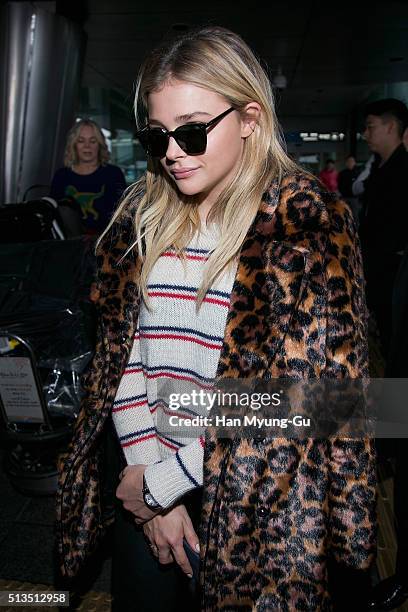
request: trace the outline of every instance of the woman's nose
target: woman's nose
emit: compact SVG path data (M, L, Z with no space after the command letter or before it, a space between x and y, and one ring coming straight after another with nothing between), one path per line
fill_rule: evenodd
M166 158L171 160L186 156L186 154L183 150L178 144L174 137L170 136L166 153Z

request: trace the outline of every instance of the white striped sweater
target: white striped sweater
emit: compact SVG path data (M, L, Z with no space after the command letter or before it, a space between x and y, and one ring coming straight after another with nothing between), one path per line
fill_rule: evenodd
M206 406L184 406L175 412L169 409L170 393L189 393L194 389L211 389L215 377L224 335L226 320L236 268L227 270L209 290L198 313L196 311L196 294L202 280L203 268L219 237L214 226L194 238L185 250L186 261L182 261L173 249L169 249L161 255L148 278L149 309L142 303L137 328L128 364L120 383L112 410L113 421L128 464L147 464L145 478L152 495L162 507L167 508L189 491L203 484L203 439L194 428L169 427L169 417L175 415L189 419L199 415L208 416Z

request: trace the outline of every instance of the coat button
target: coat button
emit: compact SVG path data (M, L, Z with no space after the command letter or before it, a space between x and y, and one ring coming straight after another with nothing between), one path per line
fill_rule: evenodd
M259 506L256 510L257 515L262 518L267 517L269 514L269 510L267 507L263 506Z

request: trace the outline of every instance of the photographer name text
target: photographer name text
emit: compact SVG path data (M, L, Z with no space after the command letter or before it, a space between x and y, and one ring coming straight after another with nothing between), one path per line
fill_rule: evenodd
M210 427L255 427L259 429L269 427L285 429L291 425L298 427L311 427L311 419L300 415L296 415L289 419L272 417L260 418L255 415L245 415L241 417L228 417L224 415L207 416L183 417L176 415L169 416L169 425L172 427L201 427L205 428Z

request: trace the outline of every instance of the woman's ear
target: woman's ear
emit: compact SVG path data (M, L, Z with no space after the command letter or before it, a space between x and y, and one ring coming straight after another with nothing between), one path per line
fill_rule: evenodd
M255 128L258 123L261 112L261 105L254 101L247 104L244 109L242 121L241 136L246 139L249 136L254 132Z

